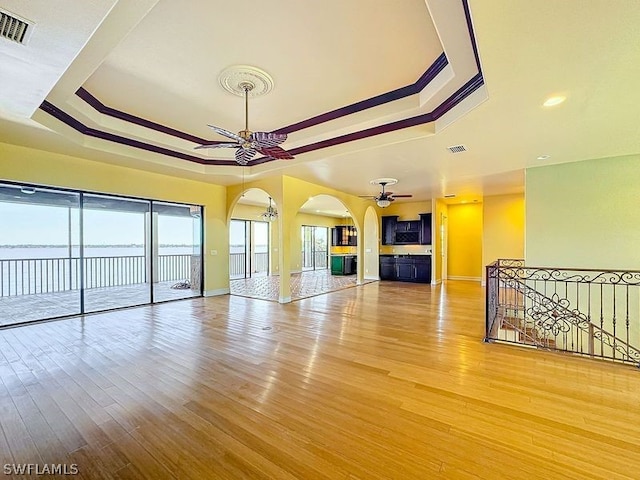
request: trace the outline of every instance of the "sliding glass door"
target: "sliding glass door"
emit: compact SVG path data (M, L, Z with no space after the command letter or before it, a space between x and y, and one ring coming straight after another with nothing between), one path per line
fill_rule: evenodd
M202 295L202 207L198 206L34 186L13 185L7 182L0 185L0 326L197 296Z
M240 279L268 275L269 269L269 223L260 221L240 220L235 219L230 221L230 261L229 265L230 279Z
M202 233L201 224L202 210L200 206L174 204L162 202L153 202L152 220L153 236L154 240L151 247L154 277L153 282L153 298L155 302L201 295L202 285L202 279L200 274L202 266Z
M84 259L84 299L85 313L144 304L151 302L149 277L150 261L149 257L150 243L148 236L148 225L151 206L150 201L129 199L84 193L82 201L82 223L83 241L81 245L81 255Z
M252 228L251 243L252 258L251 261L251 276L267 276L269 272L269 223L260 221L251 221Z
M0 326L81 313L79 246L80 197L78 193L5 184L0 184L0 300Z
M302 270L319 270L328 268L328 228L324 227L303 225L301 233L302 243Z

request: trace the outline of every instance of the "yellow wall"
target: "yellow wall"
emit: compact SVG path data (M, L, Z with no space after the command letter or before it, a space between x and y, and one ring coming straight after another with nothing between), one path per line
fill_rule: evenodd
M524 194L486 196L483 200L483 212L482 263L483 267L499 259L524 259ZM484 267L482 273L484 278L485 272Z
M454 279L481 280L482 272L482 203L470 203L468 204L453 204L448 206L447 278Z
M418 220L421 213L430 213L432 210L432 201L425 201L423 202L402 202L404 203L393 202L390 206L383 209L377 207L378 213L381 216L387 216L398 215L400 221L411 220Z
M432 210L431 200L426 202L418 202L394 203L388 207L383 209L377 208L379 216L391 216L398 215L400 221L419 220L421 213L430 213ZM401 254L405 254L409 253L416 254L421 254L430 253L432 249L431 246L419 245L382 245L380 237L380 254L390 254L394 253ZM383 235L382 225L380 218L379 231L379 235Z
M228 293L228 232L226 222L226 188L221 186L132 169L28 148L0 143L0 179L4 180L123 195L201 205L205 206L205 243L204 247L205 293Z
M526 170L526 248L525 257L528 265L536 266L640 270L640 155L627 156L532 168Z

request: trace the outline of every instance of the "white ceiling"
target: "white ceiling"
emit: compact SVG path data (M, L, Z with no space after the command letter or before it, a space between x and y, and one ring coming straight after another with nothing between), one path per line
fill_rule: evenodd
M209 150L202 154L192 149L198 143L130 122L130 115L207 140L225 140L206 127L208 122L236 132L244 126L243 100L224 91L218 83L219 72L232 65L253 65L266 71L275 79L273 92L250 101L249 126L255 131L277 129L414 84L443 51L450 63L421 91L291 133L282 147L292 150L324 140L334 145L298 154L294 160L256 164L245 169L246 180L282 173L357 195L377 193L368 181L382 176L400 179L393 192L414 194L408 201L421 201L454 193L461 197L517 192L523 189L525 167L640 153L640 28L640 4L635 0L537 0L468 0L484 84L438 120L338 144L338 137L432 112L478 72L462 0L326 0L319 9L294 0L275 0L257 9L254 1L96 0L89 2L62 2L3 0L1 8L36 22L27 46L0 39L0 141L226 185L241 182L241 166L204 164L210 160L231 160L233 151ZM35 108L44 100L90 129L198 158L197 163L76 132L46 111ZM98 111L74 93L82 87L104 105L124 114L120 119ZM555 107L542 108L542 101L554 94L565 94L567 101ZM469 151L451 155L446 147L463 143ZM547 161L536 160L542 154L551 156Z

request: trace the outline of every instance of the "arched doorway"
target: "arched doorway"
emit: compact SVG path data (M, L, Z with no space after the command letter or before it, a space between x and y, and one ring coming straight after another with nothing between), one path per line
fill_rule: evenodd
M277 279L269 278L278 273L278 264L277 247L278 243L277 212L277 206L275 202L266 191L256 188L252 188L245 191L234 206L229 217L229 270L230 294L262 298L265 294L264 286L275 282L277 292Z

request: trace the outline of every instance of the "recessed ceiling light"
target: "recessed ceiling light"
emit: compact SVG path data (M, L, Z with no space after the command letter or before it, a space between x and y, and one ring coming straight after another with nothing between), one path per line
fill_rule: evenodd
M548 107L550 107L558 105L562 103L566 100L566 96L552 96L547 99L543 104L543 106Z
M550 158L551 155L544 154L546 155L541 155L537 157L537 160L545 160L549 158Z

